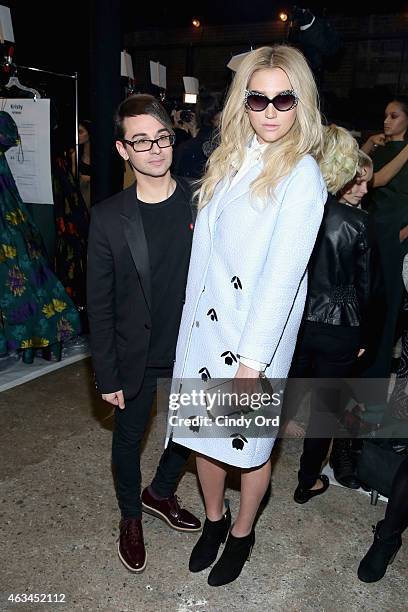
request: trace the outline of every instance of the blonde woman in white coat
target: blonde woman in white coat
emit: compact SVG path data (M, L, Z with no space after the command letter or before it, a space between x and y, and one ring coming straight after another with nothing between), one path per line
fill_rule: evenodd
M174 380L203 379L208 387L213 379L246 379L243 387L252 389L250 379L259 379L261 373L270 378L285 378L288 374L304 307L307 282L307 267L321 221L327 193L317 162L321 149L322 129L315 82L305 59L299 51L289 46L262 47L246 56L235 75L221 119L220 144L210 157L198 197L199 212L195 229L185 302L178 340L174 373ZM242 468L240 508L221 557L207 578L210 585L217 586L233 581L238 577L254 543L253 521L270 480L270 455L275 437L258 436L245 441L243 449L207 426L186 434L182 427L168 427L174 441L197 451L197 470L204 497L207 517L202 534L192 552L189 567L192 572L200 571L210 566L216 558L220 545L227 537L231 522L230 510L224 506L225 477L229 464Z

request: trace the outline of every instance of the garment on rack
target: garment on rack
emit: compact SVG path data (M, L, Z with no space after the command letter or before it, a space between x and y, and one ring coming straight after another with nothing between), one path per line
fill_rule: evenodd
M87 242L89 223L89 212L80 190L70 170L69 165L64 153L66 148L63 131L59 126L60 120L57 106L51 98L50 111L51 163L52 187L54 205L32 204L26 202L26 207L39 231L49 265L63 285L69 296L84 315L82 323L83 332L88 328L84 310L86 302L86 276ZM15 85L8 92L4 87L0 89L2 95L10 97L33 97L35 90L20 84L18 89ZM46 98L46 93L42 90L38 95Z
M56 274L77 307L82 310L86 304L86 276L87 254L87 243L89 224L89 212L76 182L69 169L69 163L59 154L52 156L52 181L57 238L56 238L55 261L55 268Z
M72 172L71 165L71 160L67 153L67 133L59 127L58 110L54 105L54 116L51 116L51 161L52 183L56 232L55 259L55 271L70 296L83 315L82 324L83 331L87 331L86 304L86 285L87 245L90 217L88 207L81 192L80 187Z
M16 124L8 113L0 110L0 356L15 350L46 347L66 340L79 332L79 316L74 305L61 284L51 270L42 250L40 235L21 199L4 153L10 148L19 144L19 137Z
M52 205L37 204L29 203L26 200L25 204L28 211L41 236L44 253L48 260L49 265L54 269L55 247L56 235L54 213ZM20 82L17 76L17 71L15 70L13 76L11 76L7 84L0 85L0 96L2 99L1 110L8 111L8 101L18 98L39 99L47 97L46 92L42 89L39 91Z
M55 273L76 306L83 315L82 322L82 330L87 331L86 307L86 282L87 244L89 225L89 211L78 184L71 171L69 160L66 155L66 133L59 126L59 114L56 105L51 101L50 112L51 164L52 188L54 205L49 207L32 205L32 207L51 209L52 215L52 228L54 233L52 258L51 260Z

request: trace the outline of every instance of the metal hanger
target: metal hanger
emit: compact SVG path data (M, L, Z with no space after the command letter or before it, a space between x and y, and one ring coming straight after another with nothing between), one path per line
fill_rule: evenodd
M36 89L25 86L21 84L18 78L18 76L14 75L15 76L11 76L8 82L4 87L8 89L12 88L10 87L15 87L23 91L29 92L33 94L34 100L39 99L41 99L41 95Z

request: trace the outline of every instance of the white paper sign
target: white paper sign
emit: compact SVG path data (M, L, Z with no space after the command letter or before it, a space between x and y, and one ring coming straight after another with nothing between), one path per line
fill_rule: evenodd
M159 62L150 61L150 69L151 83L161 88L166 89L166 66L161 65Z
M159 64L159 87L166 89L166 66Z
M121 76L129 78L134 79L134 76L132 60L131 56L126 51L122 51L121 54Z
M159 69L159 64L158 62L150 61L150 69L151 83L157 86L161 85L160 84Z
M183 79L184 87L186 95L187 94L197 94L198 96L199 90L199 81L197 78L193 77L184 76Z
M17 125L22 147L22 155L19 156L19 146L10 148L5 154L21 197L25 203L48 204L54 204L53 197L51 175L50 144L50 99L44 99L37 100L21 98L7 99L4 108L13 118Z
M0 38L6 41L15 43L11 17L10 8L0 5Z

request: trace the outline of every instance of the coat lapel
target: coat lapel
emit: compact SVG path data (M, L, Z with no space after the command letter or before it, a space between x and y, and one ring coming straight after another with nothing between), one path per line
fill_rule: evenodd
M214 229L215 221L217 217L217 211L223 196L228 188L229 182L227 178L221 183L219 183L216 187L213 195L209 204L207 213L208 217L208 222L209 230L212 237Z
M136 268L138 273L146 302L151 311L151 279L148 249L140 210L137 202L135 186L134 184L124 191L124 198L121 216L125 236Z
M211 206L211 210L209 214L209 220L210 228L213 229L216 222L226 207L239 197L243 196L247 193L249 193L251 183L253 182L260 172L262 168L262 162L254 162L254 164L238 181L228 192L227 192L229 181L225 181L219 191L214 194Z
M249 192L249 189L252 182L259 173L259 167L253 168L247 171L229 191L225 193L223 198L221 198L218 204L214 220L215 223L219 218L226 207L230 205L233 201Z

